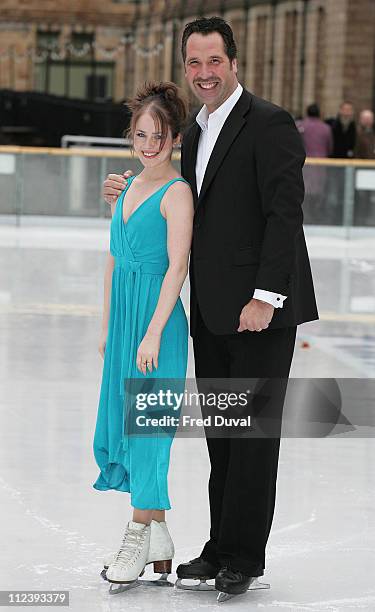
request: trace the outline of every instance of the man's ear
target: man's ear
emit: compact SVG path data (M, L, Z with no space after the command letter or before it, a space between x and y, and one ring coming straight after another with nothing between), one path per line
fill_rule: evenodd
M236 75L238 71L238 65L237 58L234 58L232 61L232 69L235 73Z

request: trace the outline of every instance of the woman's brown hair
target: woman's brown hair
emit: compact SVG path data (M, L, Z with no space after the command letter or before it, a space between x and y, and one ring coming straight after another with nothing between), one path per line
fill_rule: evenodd
M171 131L173 140L182 132L188 115L188 102L183 90L173 83L168 81L160 82L152 81L148 81L138 88L135 96L126 103L132 114L129 127L124 133L124 137L133 139L137 121L142 114L146 111L150 113L154 120L155 124L162 134L160 150L162 150L168 134L168 127Z

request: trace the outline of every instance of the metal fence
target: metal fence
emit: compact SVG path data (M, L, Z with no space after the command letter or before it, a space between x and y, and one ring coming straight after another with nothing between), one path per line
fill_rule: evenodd
M127 168L138 174L143 168L137 158L128 150L117 150L81 148L62 149L0 146L0 215L14 216L16 223L20 223L23 216L37 215L99 218L110 217L110 209L101 197L102 183L108 173L123 173ZM305 225L319 225L339 227L375 227L375 161L363 160L345 160L308 158L304 167L305 197L303 208ZM173 154L173 164L179 169L179 154L176 150Z

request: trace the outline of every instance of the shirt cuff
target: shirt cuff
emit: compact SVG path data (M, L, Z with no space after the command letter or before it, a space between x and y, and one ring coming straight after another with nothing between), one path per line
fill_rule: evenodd
M258 299L271 304L276 308L283 308L283 303L287 296L280 294L260 289L255 289L253 296L254 299Z

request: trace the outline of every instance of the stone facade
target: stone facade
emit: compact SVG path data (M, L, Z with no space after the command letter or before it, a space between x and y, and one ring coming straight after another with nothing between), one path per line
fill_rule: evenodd
M52 0L2 0L0 23L0 87L21 90L32 90L35 86L36 63L32 51L38 45L38 32L56 32L58 47L61 51L61 64L67 61L63 51L75 32L91 33L95 44L89 64L94 71L93 64L112 70L111 85L108 96L118 101L132 95L138 83L146 79L174 80L186 89L180 51L181 31L187 22L199 16L221 15L232 25L238 45L239 79L243 85L255 93L285 107L296 116L301 115L308 104L317 100L324 116L334 115L341 100L352 100L357 110L366 107L373 108L375 103L375 0L254 0L246 2L241 0L144 0L138 3L122 1L82 0L63 0L59 4Z

